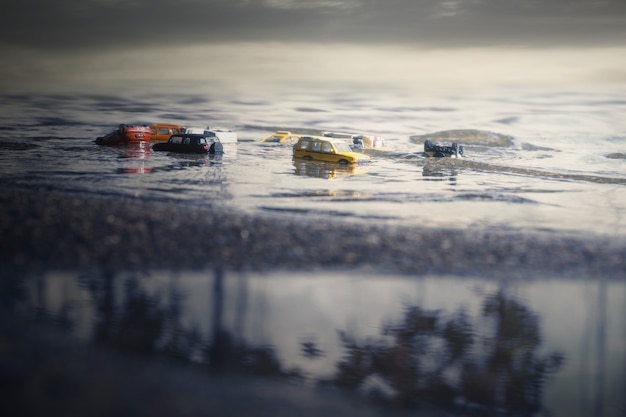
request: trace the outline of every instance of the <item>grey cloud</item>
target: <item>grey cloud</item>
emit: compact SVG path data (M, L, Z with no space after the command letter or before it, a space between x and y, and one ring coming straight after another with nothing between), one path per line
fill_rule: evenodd
M182 45L212 42L261 41L294 41L452 46L517 45L547 46L556 45L622 46L626 38L626 2L622 0L591 1L587 0L553 1L475 0L460 1L412 0L269 0L66 0L62 2L51 2L47 0L5 0L0 8L4 23L0 28L1 43L13 46L62 50L101 48L113 48L121 46Z

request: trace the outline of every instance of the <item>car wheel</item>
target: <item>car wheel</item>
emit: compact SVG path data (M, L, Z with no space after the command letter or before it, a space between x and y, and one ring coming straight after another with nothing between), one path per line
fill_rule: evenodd
M308 161L312 160L312 157L308 156L304 156L306 157L303 157L303 159Z
M339 164L344 165L348 165L349 163L350 162L344 159L341 159L339 162Z
M212 144L211 145L209 149L209 154L223 153L223 146L221 143L217 142L216 142Z

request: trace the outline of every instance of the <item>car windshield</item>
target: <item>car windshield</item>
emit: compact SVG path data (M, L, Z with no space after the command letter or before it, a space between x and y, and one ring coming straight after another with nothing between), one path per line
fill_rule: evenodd
M348 144L344 142L335 142L334 145L337 153L338 152L350 152L352 151Z

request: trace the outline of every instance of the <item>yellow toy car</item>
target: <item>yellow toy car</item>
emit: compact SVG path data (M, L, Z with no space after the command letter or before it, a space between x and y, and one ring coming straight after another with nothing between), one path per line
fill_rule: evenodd
M300 137L300 135L293 134L288 131L278 131L260 140L260 142L271 143L293 144L297 142Z
M332 138L317 136L301 136L293 148L293 154L294 158L301 158L307 160L315 160L345 164L356 164L365 163L370 161L370 157L365 154L352 151L350 147L346 142L337 140Z

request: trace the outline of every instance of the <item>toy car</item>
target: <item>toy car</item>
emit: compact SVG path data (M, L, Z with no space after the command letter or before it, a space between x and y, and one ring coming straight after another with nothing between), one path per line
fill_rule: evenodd
M150 125L151 135L151 141L167 141L172 135L182 133L185 127L175 124L156 123Z
M260 140L260 142L271 143L293 144L297 142L300 137L300 135L293 134L288 131L278 131Z
M153 151L165 151L181 153L212 154L223 153L223 145L215 137L208 138L202 134L179 134L175 135L172 135L167 142L157 143L152 146Z
M429 140L424 141L424 154L429 157L447 157L458 158L464 155L464 151L463 146L458 145L458 143L454 143L450 146L446 145L442 145L436 144Z
M146 126L132 125L120 124L117 129L104 136L96 138L95 143L99 145L124 145L137 142L149 142L151 138L151 130Z
M358 134L335 132L331 132L327 131L322 133L324 137L330 137L337 138L350 139L351 141L350 147L354 150L358 151L364 149L383 149L385 145L384 139L379 136Z
M293 154L294 158L332 162L343 164L355 164L364 163L370 161L370 157L365 154L352 151L350 147L346 142L337 140L332 138L316 136L301 136L293 148Z

